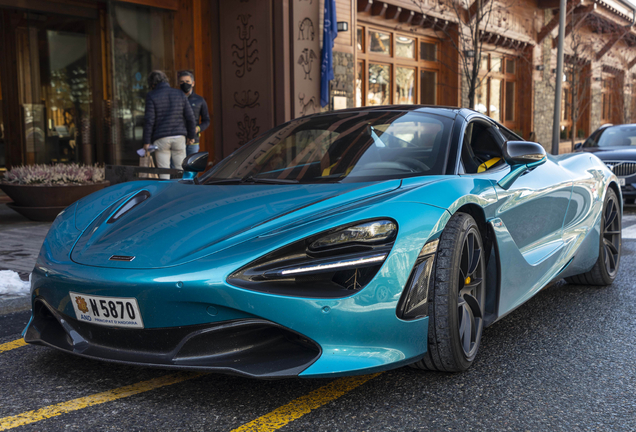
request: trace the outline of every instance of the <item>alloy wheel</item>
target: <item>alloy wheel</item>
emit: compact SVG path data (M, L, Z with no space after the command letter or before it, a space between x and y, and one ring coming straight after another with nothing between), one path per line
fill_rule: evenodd
M617 271L620 259L621 237L621 227L620 214L617 201L614 196L610 196L607 202L603 217L604 218L602 238L603 244L603 257L606 270L609 276L613 278Z
M469 231L465 238L462 248L462 252L459 271L459 289L457 305L458 309L459 332L462 348L466 357L471 358L476 352L480 338L483 325L482 305L480 301L483 297L483 280L482 267L480 264L482 257L482 251L477 237L477 233L473 231Z

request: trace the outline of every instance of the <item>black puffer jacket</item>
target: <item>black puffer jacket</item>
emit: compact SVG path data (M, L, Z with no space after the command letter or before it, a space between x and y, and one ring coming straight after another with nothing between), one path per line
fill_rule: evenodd
M143 144L149 144L161 138L173 136L185 136L189 139L196 139L196 123L192 109L187 99L182 91L170 87L167 82L160 83L146 95L145 118L143 137Z

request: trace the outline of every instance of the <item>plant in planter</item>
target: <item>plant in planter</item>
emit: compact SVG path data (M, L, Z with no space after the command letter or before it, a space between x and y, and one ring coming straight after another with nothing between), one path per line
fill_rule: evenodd
M31 165L15 167L5 173L4 178L0 183L0 187L14 202L6 205L31 220L44 221L52 221L58 213L69 205L85 196L109 185L104 179L104 168L97 165L57 164L53 165Z

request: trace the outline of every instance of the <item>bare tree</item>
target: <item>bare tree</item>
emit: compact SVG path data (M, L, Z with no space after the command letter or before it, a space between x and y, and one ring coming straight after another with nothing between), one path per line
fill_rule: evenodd
M433 18L430 26L441 39L450 44L457 54L460 72L468 85L468 98L469 108L474 109L476 91L488 77L492 67L480 75L480 70L483 56L496 50L484 46L488 41L486 33L490 26L497 21L497 15L511 7L512 3L505 4L497 3L493 0L443 0L436 2L434 6L427 6L424 0L411 0L414 4L429 21L429 16L448 15L448 20ZM500 37L502 28L507 30L507 24L504 19L498 22ZM451 25L447 22L451 20Z

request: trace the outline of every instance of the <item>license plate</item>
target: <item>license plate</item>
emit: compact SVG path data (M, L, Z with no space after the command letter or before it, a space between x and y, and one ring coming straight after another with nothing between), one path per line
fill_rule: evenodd
M88 322L99 325L119 327L140 328L144 328L142 319L137 302L136 298L122 298L98 296L81 294L70 292L69 294L75 311L76 317L79 321Z
M625 186L625 178L618 178L619 185L621 186Z

